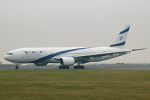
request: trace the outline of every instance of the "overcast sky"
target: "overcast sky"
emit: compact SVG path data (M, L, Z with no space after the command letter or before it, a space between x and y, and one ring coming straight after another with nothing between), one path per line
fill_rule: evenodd
M103 63L115 63L119 62L134 63L150 63L150 0L0 0L0 48L0 60L3 63L9 63L2 58L8 51L19 48L26 47L87 47L94 47L109 46L124 27L126 25L131 25L126 44L125 48L129 49L138 48L144 48L142 47L149 48L148 50L134 52L127 55L102 62Z

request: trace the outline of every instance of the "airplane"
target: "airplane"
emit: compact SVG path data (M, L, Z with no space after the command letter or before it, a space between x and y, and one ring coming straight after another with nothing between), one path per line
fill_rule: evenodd
M7 53L4 57L5 60L15 63L16 67L14 68L19 69L18 63L33 63L37 66L44 66L48 64L49 63L60 63L59 69L69 69L69 66L74 66L74 69L82 69L86 68L83 65L83 64L91 62L97 62L106 60L120 56L127 54L133 51L142 50L146 48L138 49L129 50L127 49L123 49L125 45L127 37L130 27L130 25L126 25L125 27L119 34L112 44L108 47L57 47L39 48L22 48L13 50Z

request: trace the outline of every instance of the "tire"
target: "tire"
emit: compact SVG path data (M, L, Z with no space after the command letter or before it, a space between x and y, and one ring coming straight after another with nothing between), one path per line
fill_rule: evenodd
M16 65L15 69L19 69L18 65L17 67Z
M59 66L59 69L69 69L69 66Z
M85 69L85 67L83 66L74 66L74 69Z

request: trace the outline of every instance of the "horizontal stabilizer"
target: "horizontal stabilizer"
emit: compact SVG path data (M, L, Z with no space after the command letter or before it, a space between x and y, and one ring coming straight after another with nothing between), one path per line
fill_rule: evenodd
M148 48L142 48L140 49L132 49L132 51L144 50Z

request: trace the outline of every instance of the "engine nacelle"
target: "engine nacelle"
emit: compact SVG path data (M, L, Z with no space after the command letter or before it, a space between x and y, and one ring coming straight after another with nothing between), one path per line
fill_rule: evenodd
M74 65L75 61L74 58L68 57L63 57L61 58L60 59L60 64L63 66L70 66Z
M46 63L33 63L37 66L46 66L48 64Z

